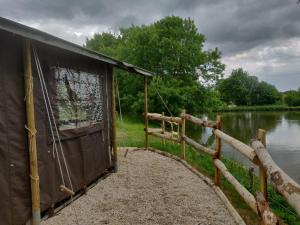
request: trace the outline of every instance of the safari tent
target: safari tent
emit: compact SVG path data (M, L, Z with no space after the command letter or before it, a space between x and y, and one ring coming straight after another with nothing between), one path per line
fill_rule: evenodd
M115 145L114 118L114 101L113 68L117 67L146 77L151 76L150 72L137 67L94 52L43 32L25 26L0 17L0 93L1 97L0 106L0 193L1 205L0 212L1 224L10 225L23 225L32 219L37 225L40 217L53 212L67 202L72 194L80 195L93 183L116 168L116 158L113 150Z

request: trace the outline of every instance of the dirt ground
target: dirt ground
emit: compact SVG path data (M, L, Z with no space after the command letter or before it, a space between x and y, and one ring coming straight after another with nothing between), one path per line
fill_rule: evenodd
M103 224L120 225L153 225L157 224L166 225L222 225L230 225L235 223L232 217L222 202L207 184L177 161L171 159L152 152L141 150L137 151L129 150L128 154L124 158L125 150L121 150L119 154L119 169L118 173L113 174L102 180L85 195L81 197L65 208L57 215L43 222L42 225L99 225Z

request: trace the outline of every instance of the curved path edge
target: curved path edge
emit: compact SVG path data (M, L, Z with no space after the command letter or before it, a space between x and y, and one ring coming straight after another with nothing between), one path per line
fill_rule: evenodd
M126 149L139 150L150 151L161 155L175 160L179 162L196 175L200 178L212 188L219 198L224 204L238 225L246 225L246 224L240 215L237 211L223 192L219 187L215 185L211 179L205 176L186 162L186 161L178 157L167 152L166 152L150 147L148 149L142 148L129 148L123 147L120 149Z

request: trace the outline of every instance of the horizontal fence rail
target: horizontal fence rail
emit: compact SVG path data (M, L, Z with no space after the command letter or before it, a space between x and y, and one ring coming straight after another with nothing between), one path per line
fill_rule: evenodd
M182 139L188 144L192 147L200 152L205 153L209 155L213 156L215 155L215 151L214 150L204 146L200 144L186 136L182 136Z
M150 120L158 120L172 122L180 124L182 123L182 119L179 117L171 117L165 116L161 114L155 113L147 113L147 118Z
M182 113L181 116L181 118L184 118L189 121L195 124L206 127L215 128L217 127L217 123L214 121L209 121L201 119L198 118L188 114Z
M242 196L245 201L254 212L258 214L258 211L255 198L245 187L241 185L237 179L231 174L221 160L217 159L214 160L214 165L220 170L229 183L233 184L232 185L240 195L241 196Z
M278 219L269 207L267 196L267 177L275 188L287 201L296 211L300 216L300 186L282 170L277 165L273 160L267 151L265 145L265 131L259 128L258 137L259 140L252 140L250 146L230 136L222 131L222 121L220 116L217 116L216 121L210 121L198 118L188 114L183 111L179 117L172 117L157 113L149 113L144 117L148 120L156 120L161 121L161 128L151 128L145 129L147 135L151 135L163 139L163 143L167 140L181 144L182 159L185 159L185 145L187 144L193 149L201 153L204 153L212 157L215 170L215 185L220 186L221 178L220 180L221 173L225 178L231 184L252 210L259 215L265 224L278 224ZM222 140L232 146L236 150L242 154L259 167L259 174L260 190L255 196L246 189L230 172L221 160L221 154ZM186 135L186 121L188 121L199 126L211 128L216 140L215 150L200 144ZM165 121L166 122L171 124L172 132L166 131ZM176 133L173 130L173 124L179 127Z
M216 136L220 138L233 147L245 156L250 160L256 164L258 163L257 155L256 154L254 149L240 141L232 137L217 129L216 128L213 132Z
M158 132L149 131L148 134L164 139L179 143L180 143L180 139L173 137L171 133L170 132L166 132L166 130L164 133Z

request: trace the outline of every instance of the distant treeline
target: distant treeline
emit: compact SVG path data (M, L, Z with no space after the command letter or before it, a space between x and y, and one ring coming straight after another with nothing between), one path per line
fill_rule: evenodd
M219 91L221 99L224 102L228 105L247 106L254 106L277 105L281 105L280 108L284 108L282 105L284 104L288 106L300 106L300 88L298 91L294 90L289 91L281 93L276 89L276 87L263 81L259 81L257 77L249 75L247 71L245 71L241 68L233 70L230 76L226 79L222 79L217 83L216 88Z
M204 50L205 36L199 33L193 20L180 18L175 16L168 16L152 24L139 26L133 25L127 28L121 28L117 34L107 33L99 33L94 35L91 39L87 39L85 47L136 65L154 72L155 77L149 80L149 111L157 112L168 111L162 102L161 97L172 113L177 114L183 109L187 109L189 113L196 114L200 112L216 110L220 108L224 108L229 105L256 105L281 104L285 103L291 105L300 105L300 91L293 91L282 94L273 86L265 82L259 82L257 78L250 75L242 69L233 70L231 75L227 79L223 79L225 66L221 61L221 53L217 48ZM116 71L122 109L126 113L137 114L143 112L143 78L139 76L133 76L121 71Z

